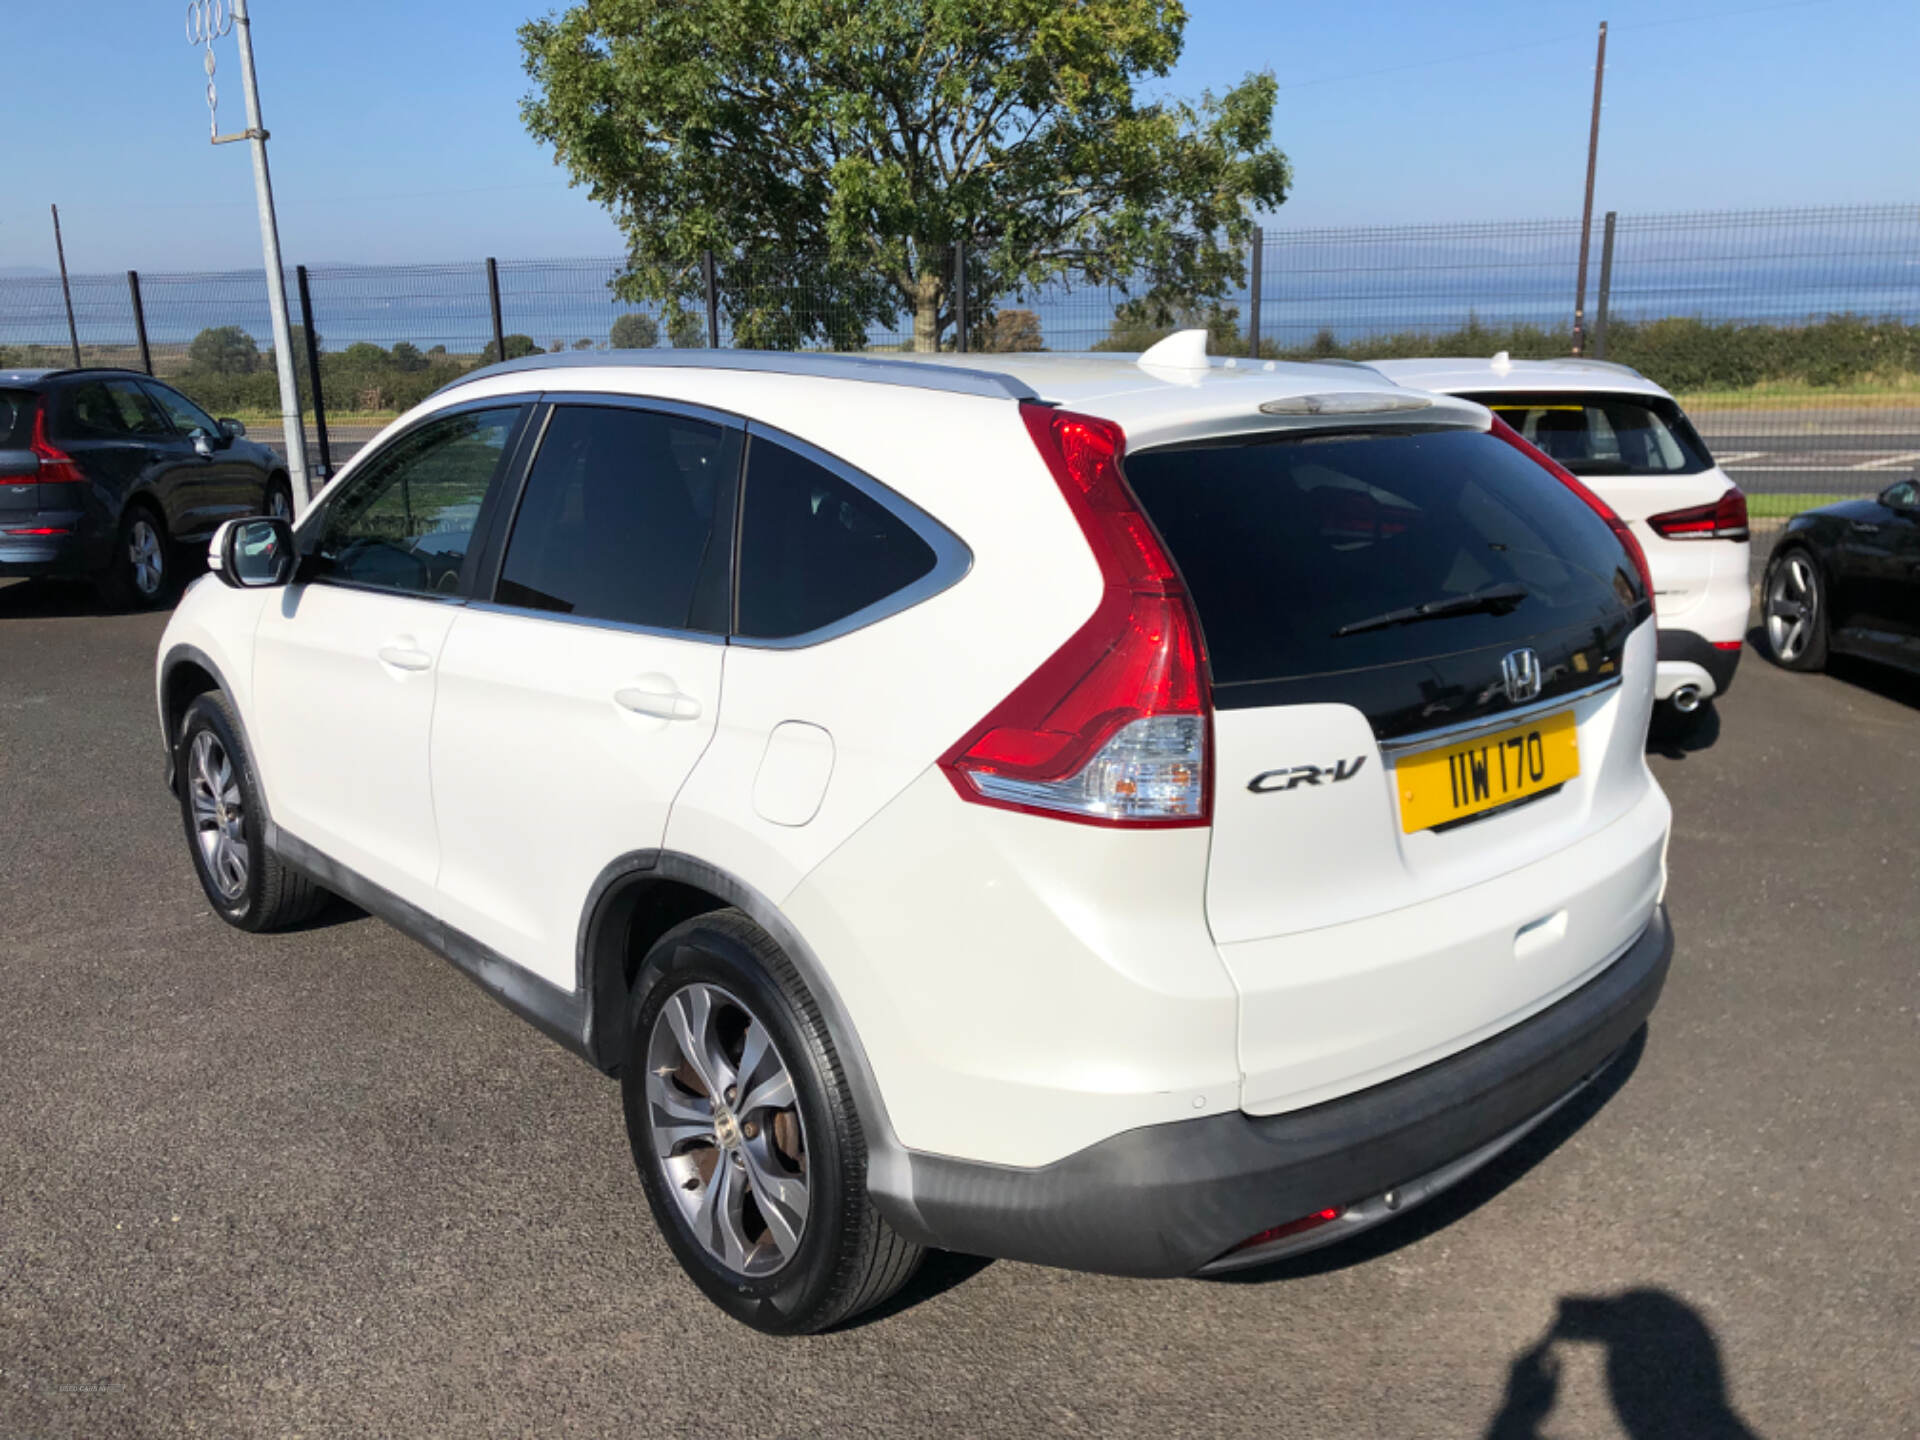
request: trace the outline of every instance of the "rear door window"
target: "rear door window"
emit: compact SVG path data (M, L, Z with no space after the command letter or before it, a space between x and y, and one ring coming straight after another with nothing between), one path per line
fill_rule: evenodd
M933 578L940 558L930 537L949 539L926 516L911 524L903 514L909 507L897 497L883 499L876 484L863 484L790 446L756 432L749 442L742 515L736 631L747 638L789 639L827 630L913 588Z
M494 600L501 604L653 629L725 631L731 530L731 470L738 467L737 433L703 420L634 408L562 404L553 413L532 466L505 554Z
M1408 704L1442 681L1424 662L1481 647L1521 644L1548 631L1612 631L1638 598L1620 543L1579 498L1510 446L1488 435L1464 430L1245 439L1144 452L1125 458L1126 477L1179 565L1202 624L1220 705L1263 704L1264 683L1418 663L1405 678ZM1468 600L1494 596L1488 605L1439 618L1390 618L1413 607Z
M1674 401L1654 396L1552 392L1534 395L1496 392L1466 396L1488 406L1526 439L1575 474L1584 476L1693 474L1708 470L1713 463L1706 447Z
M173 432L157 407L140 387L131 381L95 380L72 385L67 389L63 411L66 432L76 438L97 439L170 439Z

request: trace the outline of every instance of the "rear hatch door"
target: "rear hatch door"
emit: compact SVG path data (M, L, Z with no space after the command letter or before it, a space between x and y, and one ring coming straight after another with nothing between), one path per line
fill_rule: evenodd
M1126 458L1126 476L1180 568L1204 630L1215 703L1214 821L1206 903L1212 933L1242 990L1247 1109L1306 1103L1444 1053L1551 995L1618 949L1644 924L1659 885L1641 846L1633 861L1591 855L1553 883L1589 897L1533 893L1511 878L1590 839L1629 811L1651 785L1641 752L1653 661L1649 603L1617 538L1582 500L1514 447L1478 430L1396 428L1279 433L1147 450ZM1613 873L1638 866L1614 896L1587 913ZM1517 962L1516 935L1538 921L1546 931Z

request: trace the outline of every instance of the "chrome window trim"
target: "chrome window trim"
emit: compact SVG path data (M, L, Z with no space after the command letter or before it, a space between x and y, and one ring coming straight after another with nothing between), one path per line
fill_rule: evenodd
M747 421L748 446L743 465L739 504L740 537L735 544L735 610L730 644L769 651L803 649L837 639L908 610L952 587L970 571L974 559L970 548L948 528L898 492L819 447L761 422ZM769 638L742 635L739 631L738 589L743 570L746 511L751 492L752 444L757 441L780 445L825 469L866 496L913 531L934 552L935 565L921 578L830 624L794 636Z
M489 600L469 600L466 605L472 611L550 623L558 623L660 639L679 640L722 647L728 643L728 636L708 631L651 626L506 604Z
M664 349L529 356L477 369L434 392L441 396L461 386L503 375L589 368L645 370L651 368L722 370L856 381L1017 401L1038 400L1040 395L1023 382L997 371L872 356L794 352Z
M1467 739L1475 735L1504 729L1537 716L1565 708L1621 687L1624 676L1615 676L1595 684L1492 716L1457 723L1405 736L1376 742L1384 758L1393 759Z

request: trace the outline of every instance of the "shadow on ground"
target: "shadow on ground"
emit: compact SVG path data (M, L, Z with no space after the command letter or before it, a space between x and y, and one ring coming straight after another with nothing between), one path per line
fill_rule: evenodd
M1603 1345L1609 1398L1623 1432L1632 1440L1759 1440L1755 1433L1730 1406L1718 1345L1706 1320L1687 1303L1664 1289L1642 1288L1607 1297L1563 1296L1547 1333L1513 1360L1503 1403L1485 1431L1485 1440L1544 1440L1543 1423L1550 1417L1558 1397L1561 1347L1582 1342Z
M1920 674L1848 655L1833 654L1829 657L1824 672L1832 678L1909 707L1920 710ZM1757 657L1771 663L1771 653L1763 625L1748 629L1747 644Z

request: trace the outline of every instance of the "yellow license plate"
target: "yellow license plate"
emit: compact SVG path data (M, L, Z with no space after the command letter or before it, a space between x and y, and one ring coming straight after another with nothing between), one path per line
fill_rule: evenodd
M1560 786L1580 773L1576 727L1572 711L1561 711L1531 722L1469 741L1412 755L1398 761L1395 770L1404 833L1412 833L1463 819Z

